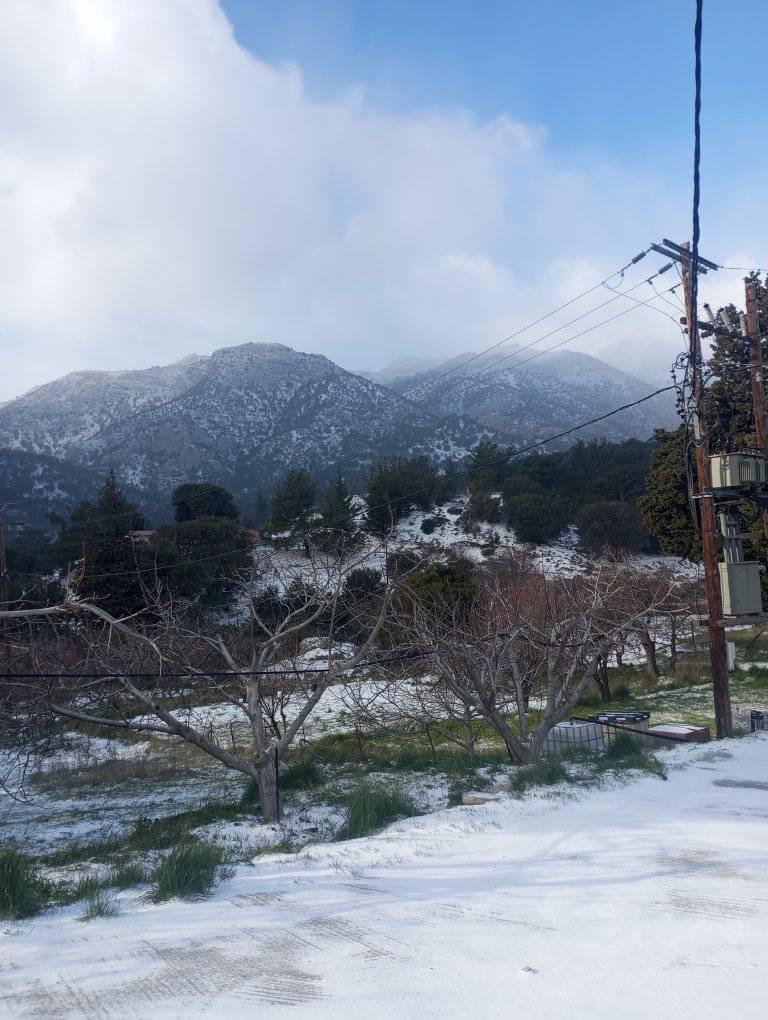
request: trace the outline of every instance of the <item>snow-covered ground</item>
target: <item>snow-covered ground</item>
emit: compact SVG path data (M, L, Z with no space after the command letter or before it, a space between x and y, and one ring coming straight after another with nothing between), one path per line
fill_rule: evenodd
M567 799L560 794L454 809L404 821L378 835L351 842L311 846L294 855L255 858L207 900L158 906L137 902L135 893L123 893L123 914L82 924L71 910L8 926L2 934L0 1002L4 1016L159 1017L305 1016L310 1017L674 1017L764 1017L764 962L768 945L768 737L750 738L663 752L671 771L667 783L652 777Z

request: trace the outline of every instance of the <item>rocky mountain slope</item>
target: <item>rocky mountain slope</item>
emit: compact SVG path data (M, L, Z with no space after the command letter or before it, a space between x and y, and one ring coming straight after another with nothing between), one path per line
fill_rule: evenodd
M516 347L508 346L479 357L469 352L427 371L393 380L389 387L438 415L450 412L469 415L491 428L502 429L522 444L540 439L651 393L657 387L639 380L589 355L571 351L559 351L539 356L536 348L523 351ZM647 439L655 426L676 424L673 395L668 393L621 413L580 433L581 438L604 436L615 441L633 438Z
M178 483L198 479L223 483L235 491L245 507L256 492L269 492L286 468L304 466L321 478L331 476L339 462L349 476L363 476L371 462L387 455L424 453L439 459L464 456L489 430L460 415L435 415L426 406L416 406L389 389L344 370L323 356L300 353L282 345L248 343L145 372L78 372L38 388L0 408L0 446L20 453L58 457L80 468L102 473L113 465L121 480L144 494L149 505L166 498Z
M43 454L0 448L0 500L8 502L8 520L43 526L48 523L48 512L61 511L91 497L100 483L100 476L98 472Z
M0 406L0 496L27 506L33 516L92 495L107 469L112 466L154 518L167 512L170 493L179 483L198 479L226 484L248 510L257 493L268 494L287 467L308 467L318 479L330 478L339 463L349 478L363 480L371 462L387 456L423 453L439 460L462 457L486 434L502 444L528 444L649 393L654 388L588 355L562 351L526 362L533 354L506 347L468 362L469 354L424 370L425 360L400 361L387 369L388 386L344 370L323 356L298 352L280 344L250 343L218 350L208 357L192 356L168 366L125 372L75 372ZM611 439L647 438L655 425L674 423L672 400L665 395L579 433L582 438L603 435Z

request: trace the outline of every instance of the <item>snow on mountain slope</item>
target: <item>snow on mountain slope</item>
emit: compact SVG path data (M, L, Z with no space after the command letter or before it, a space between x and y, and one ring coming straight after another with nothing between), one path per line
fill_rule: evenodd
M171 365L133 371L80 371L40 386L0 407L0 446L53 456L67 458L89 449L98 449L101 433L119 420L136 415L144 409L167 401L187 390L201 375L207 359L193 355Z
M167 493L178 483L196 479L223 482L243 494L269 490L287 467L307 467L319 478L330 477L339 463L349 476L364 475L370 463L385 456L424 453L438 459L463 456L490 430L458 415L437 416L387 389L342 369L323 356L298 352L279 344L249 343L146 372L78 373L38 388L0 408L0 446L31 452L53 454L83 466L105 469L113 465L121 479L145 491Z
M535 441L645 396L656 388L589 355L565 350L540 355L537 348L522 350L512 344L479 357L470 353L457 357L429 371L394 381L391 385L399 393L437 413L457 413L470 415L492 428L504 428L520 443ZM676 423L672 394L664 394L580 432L582 438L604 436L615 441L631 438L648 439L654 427Z

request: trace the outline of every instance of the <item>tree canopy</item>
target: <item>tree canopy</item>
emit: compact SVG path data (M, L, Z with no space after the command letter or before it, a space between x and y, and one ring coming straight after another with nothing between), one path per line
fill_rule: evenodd
M239 509L235 506L232 494L222 487L208 483L187 483L176 488L172 497L175 521L179 523L201 518L224 518L236 520L239 516Z

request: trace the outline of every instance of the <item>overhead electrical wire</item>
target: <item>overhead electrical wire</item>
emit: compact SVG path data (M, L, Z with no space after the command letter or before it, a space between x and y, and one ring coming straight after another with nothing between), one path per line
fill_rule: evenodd
M632 266L642 260L652 249L648 248L638 254L620 269L552 310L516 330L511 334L474 354L458 365L454 366L435 378L425 381L424 385L428 386L435 385L443 379L510 341L525 332L602 287L615 277L619 275L622 280L626 271ZM572 322L579 321L575 318Z
M437 378L424 383L430 386L463 367L502 346L510 340L561 311L602 287L609 286L608 282L618 276L623 279L627 270L642 260L652 250L648 248L640 252L618 270L562 304L522 327L503 339L478 352L461 364L452 368ZM503 357L499 361L477 373L461 378L460 383L488 371L507 358L520 354L565 328L580 321L623 296L627 296L632 292L665 272L667 267L663 267L658 272L621 292L608 287L614 292L614 296ZM121 513L104 515L89 518L89 524L131 516L131 511ZM197 490L196 495L203 495L214 491L218 486L212 484ZM416 404L424 403L430 394L410 402ZM586 334L587 330L563 342L567 343ZM596 324L594 328L613 320L608 319L603 323Z

